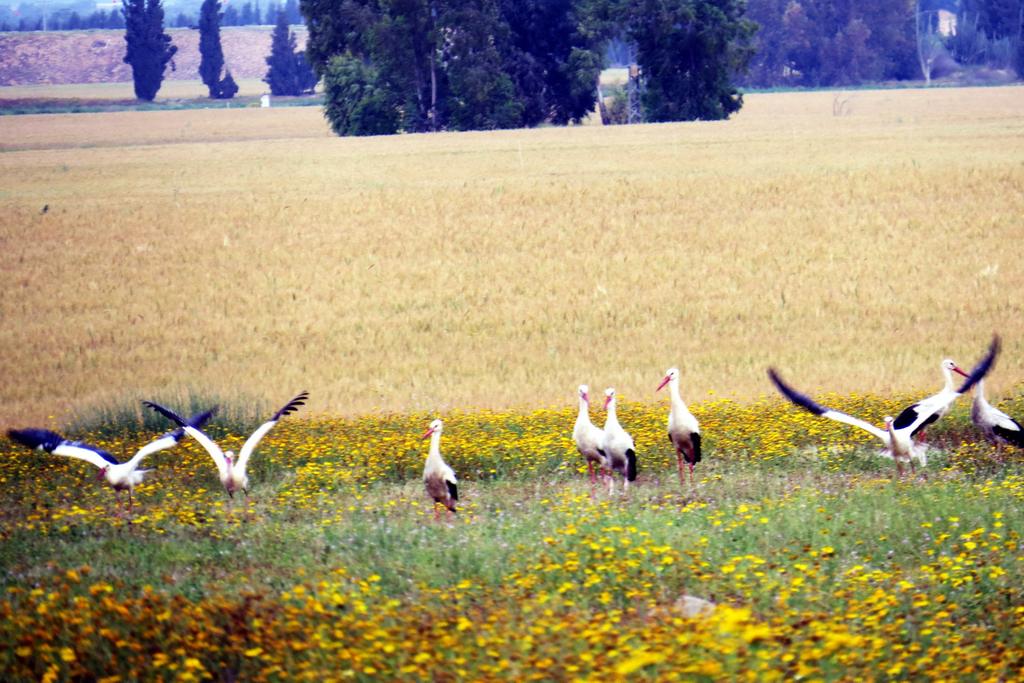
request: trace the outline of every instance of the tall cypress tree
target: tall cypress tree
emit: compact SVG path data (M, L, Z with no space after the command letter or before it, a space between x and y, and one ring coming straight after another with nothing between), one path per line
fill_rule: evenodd
M123 61L131 66L136 97L142 100L152 101L160 88L167 63L171 61L178 48L171 43L171 37L164 32L164 11L160 0L122 0L126 31L125 36L127 47Z
M294 81L294 61L291 56L297 44L294 37L290 32L284 11L279 11L272 36L271 53L266 59L268 70L263 80L270 86L271 94L276 96L293 94L291 85Z
M198 27L200 32L199 43L200 58L199 73L203 83L207 86L210 98L220 98L220 90L221 74L224 64L224 60L220 36L220 23L222 16L220 9L220 0L203 0L200 12Z
M290 31L286 13L282 10L278 12L276 25L272 37L271 54L266 59L268 70L263 80L270 86L271 94L277 96L296 96L313 90L318 80L302 51L296 51L297 40L294 33Z

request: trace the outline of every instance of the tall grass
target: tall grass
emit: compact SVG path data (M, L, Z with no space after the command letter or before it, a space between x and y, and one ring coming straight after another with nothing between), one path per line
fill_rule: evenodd
M213 433L242 433L253 430L274 413L267 402L255 397L241 397L235 394L228 397L205 393L198 389L168 395L146 396L139 394L130 397L122 396L84 406L74 411L65 428L68 434L83 433L97 434L103 437L120 436L137 433L160 433L173 430L176 426L154 411L143 406L142 401L153 401L164 405L184 417L215 408L217 412L205 429Z

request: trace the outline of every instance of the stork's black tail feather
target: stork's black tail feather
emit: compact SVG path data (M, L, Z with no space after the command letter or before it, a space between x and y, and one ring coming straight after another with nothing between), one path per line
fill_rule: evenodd
M693 432L690 436L693 452L693 462L696 463L700 462L702 458L701 443L701 436L699 432Z
M993 431L998 436L1006 440L1010 444L1018 448L1024 448L1024 431L1006 429L999 426L996 426Z
M629 481L635 481L637 477L637 458L634 449L628 449L625 454L627 460L626 479Z

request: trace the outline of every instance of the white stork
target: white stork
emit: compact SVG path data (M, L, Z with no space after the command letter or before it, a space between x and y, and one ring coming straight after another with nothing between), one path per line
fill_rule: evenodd
M986 354L974 367L963 384L957 389L945 389L906 408L894 419L886 418L886 430L882 430L861 419L824 407L787 385L773 368L769 368L768 373L770 378L780 392L793 403L816 415L854 426L869 432L881 440L885 446L887 455L891 455L896 462L899 473L903 472L901 463L909 461L913 467L911 457L917 457L925 463L923 445L913 443L913 438L919 431L937 419L936 414L944 413L956 398L968 391L987 374L996 359L1000 343L997 335L993 340Z
M955 372L965 378L969 376L951 359L945 359L941 362L940 367L944 376L944 385L940 393L947 395L954 391L952 372ZM923 440L923 436L925 428L945 415L951 407L952 401L935 412L929 420L922 424L915 430L914 434Z
M236 460L232 451L225 452L204 433L198 429L187 424L174 412L156 403L143 400L143 404L175 422L202 445L212 457L218 469L220 480L231 498L235 491L240 489L247 497L249 480L246 471L248 461L260 441L282 417L298 410L308 398L308 391L303 391L295 397L250 435L243 445Z
M445 463L440 453L440 439L443 429L443 421L435 418L421 438L425 439L429 437L431 441L423 472L423 479L427 493L435 503L441 503L452 513L456 513L456 503L458 499L457 482L456 476L452 468ZM435 505L435 520L438 516L438 511Z
M683 484L683 461L689 465L689 478L692 486L695 464L701 461L701 436L698 422L680 396L679 387L679 370L674 367L667 370L665 376L655 391L658 391L668 384L670 390L671 406L667 428L669 439L676 451L680 484Z
M28 447L42 450L56 455L76 458L91 463L100 469L96 480L105 479L114 490L120 507L120 491L128 491L128 511L133 507L132 493L135 487L141 483L149 470L138 469L144 458L156 452L170 448L177 444L186 430L180 428L161 436L139 449L131 459L121 464L115 457L101 448L81 442L68 440L56 432L44 429L30 428L21 430L9 430L8 435L11 440ZM216 408L192 416L185 424L190 426L199 427L206 423L216 411Z
M1024 449L1024 431L1018 422L1002 411L990 404L985 398L983 380L979 380L975 386L971 414L972 421L983 433L988 440L996 445L1000 452L1004 444L1009 444Z
M628 490L629 482L635 481L637 474L637 461L633 439L621 426L617 419L616 408L617 402L615 388L608 388L605 392L606 398L604 404L607 414L604 430L605 434L604 448L610 469L618 472L624 476L624 490ZM609 491L614 483L610 481Z
M592 485L596 485L596 476L595 467L603 474L607 472L609 468L607 458L603 448L605 437L604 431L592 423L589 416L589 389L587 385L580 385L578 389L579 403L579 412L573 429L573 438L579 452L586 460Z

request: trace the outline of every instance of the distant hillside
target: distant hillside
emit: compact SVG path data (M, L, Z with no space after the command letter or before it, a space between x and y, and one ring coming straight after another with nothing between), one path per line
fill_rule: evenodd
M18 85L123 82L131 81L130 67L122 61L125 51L124 33L121 29L53 32L16 32L0 34L0 86ZM221 36L226 64L236 78L262 78L268 69L265 60L269 54L273 27L269 26L222 27ZM198 80L199 53L198 49L199 31L190 29L167 29L178 50L174 59L175 70L166 72L166 79L183 80ZM294 26L299 48L305 47L306 27Z

